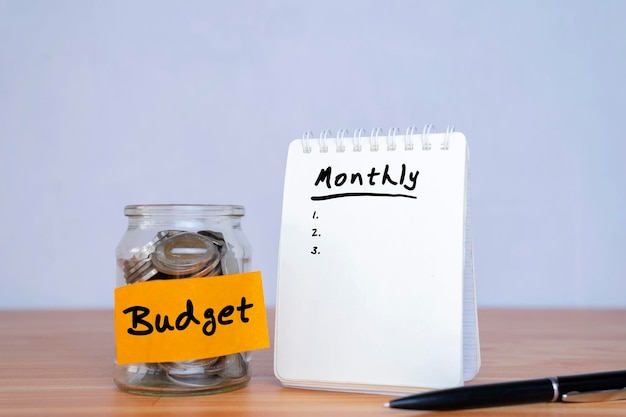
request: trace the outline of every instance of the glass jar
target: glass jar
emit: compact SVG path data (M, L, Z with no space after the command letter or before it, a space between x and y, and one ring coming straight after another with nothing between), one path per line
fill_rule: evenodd
M124 213L128 218L128 227L116 249L117 267L117 287L156 279L179 279L249 272L251 247L241 228L241 219L245 213L244 207L235 205L131 205L125 207ZM186 395L216 393L237 389L246 385L250 379L249 366L251 357L248 351L219 357L176 362L156 363L137 363L122 365L115 363L114 382L119 389L132 393L148 395Z

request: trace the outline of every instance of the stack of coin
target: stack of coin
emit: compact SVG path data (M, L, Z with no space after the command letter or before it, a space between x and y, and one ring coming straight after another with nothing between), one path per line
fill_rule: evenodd
M159 232L154 238L136 251L130 259L122 260L121 265L127 285L134 283L150 280L195 277L205 277L238 272L233 270L232 262L223 262L232 258L224 239L221 233L208 230L203 230L196 233L173 230L165 230ZM229 265L228 271L222 266Z
M136 251L130 259L122 260L121 265L127 284L146 281L155 277L159 271L155 269L152 263L152 254L154 251L157 244L162 240L174 235L183 232L177 231L161 231L151 240Z
M209 230L194 232L174 230L159 231L156 236L136 251L130 259L122 260L120 264L127 284L160 279L174 279L194 277L208 277L225 274L237 273L239 268L221 233ZM186 361L159 363L159 367L172 382L187 386L199 386L218 385L224 381L246 377L248 364L242 353L219 357Z
M246 376L248 371L248 363L244 358L242 353L213 358L209 358L200 360L160 363L161 368L165 371L168 378L178 384L190 386L199 386L216 385L222 383L225 379L232 380L242 378Z
M221 274L220 264L221 260L221 254L219 249L210 238L198 233L185 232L160 240L157 244L152 255L152 264L157 271L173 277L201 277Z

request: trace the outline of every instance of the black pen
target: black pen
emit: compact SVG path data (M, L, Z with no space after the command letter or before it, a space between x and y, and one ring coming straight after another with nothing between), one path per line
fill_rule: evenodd
M510 382L475 385L439 390L398 398L384 404L385 407L419 410L450 410L489 407L554 401L573 402L582 402L626 400L626 370L587 374L551 377L539 379L514 381Z

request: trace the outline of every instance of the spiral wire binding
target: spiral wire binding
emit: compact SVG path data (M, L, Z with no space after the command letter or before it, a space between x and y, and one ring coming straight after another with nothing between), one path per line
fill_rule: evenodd
M434 132L434 125L430 124L426 124L423 128L420 140L422 150L427 151L431 150L432 145L430 139L430 134ZM348 129L339 129L335 138L336 148L336 152L345 152L349 133ZM386 139L388 152L397 150L397 137L400 136L400 128L394 127L389 129ZM404 149L410 151L415 149L414 137L418 135L418 130L416 126L410 126L406 129ZM357 128L354 132L351 139L353 147L353 152L361 152L363 144L362 142L366 131L362 128ZM375 152L379 150L381 137L383 137L381 128L373 128L369 137L370 147L370 151ZM318 139L319 146L322 153L327 153L329 149L329 141L333 139L331 130L323 130ZM311 141L314 140L312 132L308 131L303 133L302 140L303 153L312 153L312 148ZM447 126L445 135L440 147L441 150L448 150L450 145L450 139L455 130L455 126Z
M399 132L399 128L395 127L396 128L390 128L387 138L388 138L387 143L387 150L391 151L395 151L396 149L396 136Z
M453 126L448 126L446 130L446 133L444 137L444 141L442 142L441 149L444 150L448 150L449 148L449 142L451 134L454 133L455 129L455 127Z
M407 129L405 136L406 140L405 141L405 150L414 150L413 135L415 135L417 131L417 127L413 126L409 126Z
M377 152L379 149L379 143L378 139L380 134L382 133L382 129L380 128L374 128L371 133L370 138L370 150L373 152Z
M314 134L310 131L303 133L302 141L303 151L305 153L309 153L313 150L310 144L310 140L312 140L313 135Z
M332 135L332 133L330 130L326 130L321 132L320 137L320 152L324 153L328 152L328 137Z
M336 140L337 144L337 152L344 152L345 150L345 136L349 135L349 131L346 129L339 129Z
M425 150L429 150L431 149L430 136L431 131L434 129L434 125L430 124L426 124L423 129L422 140L422 149Z
M355 130L355 134L353 138L354 151L357 152L361 152L362 149L361 138L365 131L363 128L361 128Z

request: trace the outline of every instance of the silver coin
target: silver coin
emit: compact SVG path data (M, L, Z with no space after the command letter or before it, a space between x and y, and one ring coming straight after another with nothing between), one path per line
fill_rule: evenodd
M197 233L202 234L212 239L215 244L220 247L221 263L221 270L219 274L215 273L209 274L204 276L211 276L225 274L235 274L240 272L239 267L237 261L224 238L222 233L208 230L202 230Z
M224 369L224 362L223 357L216 357L196 360L160 363L160 367L165 371L168 378L172 381L180 385L197 387L204 386L210 386L219 384L223 382L223 377L219 375Z
M224 363L221 361L222 357L213 357L204 359L181 361L160 363L159 365L167 372L172 375L179 376L183 376L199 374L215 374L224 370Z
M127 275L138 268L140 264L144 263L146 259L141 259L137 257L134 256L130 258L123 260L120 264L125 274L126 275Z
M146 280L152 277L157 272L152 264L150 256L147 259L139 261L127 267L124 272L125 278L127 283L132 283Z
M124 270L126 276L129 276L134 274L138 271L142 269L147 265L151 265L151 260L149 256L148 258L138 261L133 262L129 262L126 266Z
M193 275L204 269L209 264L215 262L220 258L219 250L210 238L196 233L186 232L164 238L158 242L152 255L152 263L158 271L166 274L178 276L187 275Z
M235 274L240 272L238 263L235 257L232 252L233 251L228 250L224 250L221 255L221 268L223 274Z
M199 276L204 277L211 277L216 276L223 275L221 267L211 269L209 272L204 273L203 275L199 275Z
M138 249L133 253L133 257L130 259L140 260L144 260L149 257L152 252L153 252L156 245L163 237L159 233L148 242Z
M136 250L130 258L122 261L122 267L127 283L136 282L138 277L137 274L144 270L148 264L151 266L151 255L154 251L156 245L160 240L168 235L167 233L160 232L148 242Z
M210 238L215 245L218 246L220 253L219 265L212 268L208 266L200 273L197 275L200 276L207 277L220 275L224 274L224 263L225 255L229 253L227 244L224 238L222 233L209 230L202 230L197 232Z
M151 279L157 275L159 271L151 265L145 269L127 278L127 283L132 283L143 282Z
M247 375L248 369L248 363L244 360L243 355L238 353L226 356L224 362L224 370L219 374L225 378L234 379L242 378Z
M157 233L157 238L158 236L159 240L177 235L178 234L186 233L185 231L181 230L164 230Z
M196 233L208 237L220 250L220 251L225 247L226 243L222 233L209 230L201 230Z
M221 262L220 257L215 257L217 258L206 264L201 270L194 274L195 277L206 277L210 276L221 275L221 269L220 264Z
M224 383L224 378L217 374L196 374L183 377L166 373L166 377L172 382L176 383L178 385L193 388L199 387L200 388L205 388L209 387L218 386Z

